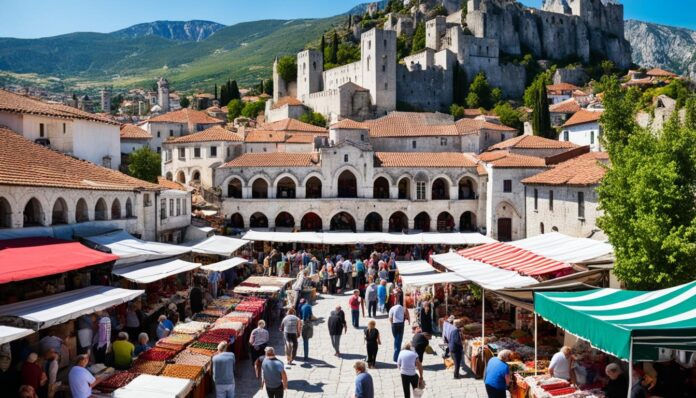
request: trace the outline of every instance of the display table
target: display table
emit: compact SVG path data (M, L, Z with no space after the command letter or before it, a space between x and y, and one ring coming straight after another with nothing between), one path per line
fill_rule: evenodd
M162 376L140 375L124 387L114 391L113 398L140 398L144 397L161 398L185 398L192 391L194 384L192 380Z

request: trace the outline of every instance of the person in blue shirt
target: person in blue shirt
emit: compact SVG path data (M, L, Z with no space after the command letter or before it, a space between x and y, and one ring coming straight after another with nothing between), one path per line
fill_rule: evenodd
M302 329L301 333L303 341L304 355L304 361L308 360L309 341L313 336L313 326L312 321L313 315L312 311L312 307L304 298L300 300L300 309L299 314L302 321Z
M147 333L143 332L139 334L138 339L138 343L135 347L134 354L136 357L142 353L152 348L149 344L149 337Z
M218 344L218 351L212 358L212 367L213 379L215 386L215 394L216 398L235 398L235 383L234 370L236 359L234 354L228 351L228 345L225 341Z
M366 280L365 279L365 266L363 261L358 258L355 265L355 269L357 273L358 284L361 284L359 285L365 284Z
M356 361L353 367L356 373L355 384L355 389L354 398L374 398L374 389L373 382L372 378L370 374L366 372L366 366L365 362L361 361Z
M462 327L460 320L455 320L452 327L448 331L446 335L449 351L454 363L454 379L459 379L460 377L459 372L461 368L463 356L463 344L460 332L460 328Z
M161 339L168 336L173 330L174 326L172 322L164 315L160 315L158 319L158 325L156 331L157 339Z
M384 313L386 312L385 306L386 304L387 295L386 280L382 279L377 287L378 309L379 312Z
M484 379L485 386L488 398L506 398L506 391L511 379L509 366L506 362L510 360L512 352L509 350L501 350L496 357L490 359L485 370Z

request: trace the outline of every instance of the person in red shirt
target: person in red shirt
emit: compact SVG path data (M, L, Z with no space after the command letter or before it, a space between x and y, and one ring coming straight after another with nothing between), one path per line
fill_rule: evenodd
M349 302L352 318L352 324L355 329L359 328L359 322L360 310L362 307L362 316L365 317L365 309L364 300L360 296L360 291L356 289L353 291L353 295L350 297Z
M27 359L21 367L20 376L21 385L28 385L34 388L35 391L39 391L41 387L45 385L47 381L47 377L41 367L37 364L38 356L36 353L31 353L27 358Z

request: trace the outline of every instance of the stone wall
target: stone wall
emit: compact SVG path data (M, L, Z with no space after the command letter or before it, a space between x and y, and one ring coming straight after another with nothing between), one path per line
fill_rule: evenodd
M603 214L599 209L596 186L586 187L527 185L526 196L526 233L528 238L544 233L555 231L571 236L581 238L591 237L597 239L603 239L604 233L597 233L596 219ZM578 192L584 193L585 218L578 217ZM538 190L537 209L534 208L534 189ZM550 196L553 191L553 208L550 207Z

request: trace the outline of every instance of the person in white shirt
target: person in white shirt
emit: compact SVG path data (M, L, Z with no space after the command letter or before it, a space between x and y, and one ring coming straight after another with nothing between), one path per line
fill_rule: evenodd
M350 286L351 284L350 288L357 288L357 286L352 286L352 278L353 266L352 262L348 259L344 260L342 266L343 272L343 276L344 280L342 282L343 289L346 290L349 288L349 284L348 281L351 281Z
M572 374L573 373L572 369L574 360L571 347L565 346L560 349L560 351L553 356L550 363L548 371L551 376L569 381L574 378Z
M389 310L388 318L392 328L392 332L394 339L394 352L393 359L396 363L399 353L404 333L404 322L406 321L410 322L409 312L400 304L398 303Z
M401 375L402 385L405 398L410 398L411 388L415 389L420 385L419 381L423 379L423 370L422 365L418 358L418 354L413 351L410 343L407 343L399 353L397 360L397 367Z

